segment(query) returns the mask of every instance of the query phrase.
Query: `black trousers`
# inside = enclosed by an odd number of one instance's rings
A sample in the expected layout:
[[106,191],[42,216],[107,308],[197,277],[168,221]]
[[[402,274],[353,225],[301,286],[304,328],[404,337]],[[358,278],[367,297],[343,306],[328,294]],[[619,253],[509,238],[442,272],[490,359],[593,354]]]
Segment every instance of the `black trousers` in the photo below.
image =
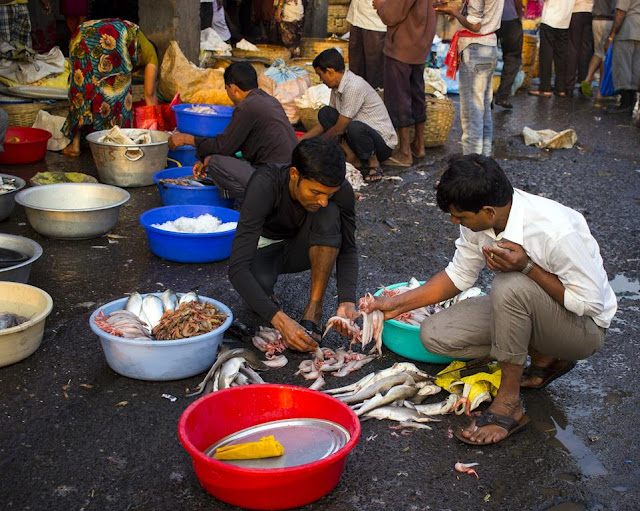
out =
[[[344,137],[345,141],[360,160],[368,160],[375,153],[377,159],[381,162],[387,159],[391,156],[393,149],[387,146],[382,137],[377,131],[360,121],[351,121],[347,127]],[[332,107],[326,106],[321,109],[318,114],[318,120],[322,127],[326,131],[335,125],[338,119],[339,115],[338,111]]]
[[507,100],[510,96],[513,83],[520,68],[522,59],[523,32],[521,19],[515,19],[513,20],[503,20],[500,29],[496,32],[503,54],[503,67],[501,77],[500,85],[496,95],[496,100]]
[[257,250],[251,267],[251,271],[262,288],[268,295],[272,295],[274,287],[279,276],[283,274],[296,273],[310,269],[309,249],[313,246],[326,246],[340,248],[342,239],[341,230],[340,210],[333,202],[329,202],[327,206],[314,213],[308,213],[305,221],[295,237],[278,242]]
[[424,64],[407,64],[386,56],[384,62],[384,101],[393,124],[395,128],[409,127],[426,120],[426,106],[424,76]]
[[384,59],[383,50],[386,33],[363,29],[352,25],[350,32],[349,45],[349,70],[365,79],[374,89],[383,87],[383,79]]
[[206,172],[211,181],[218,187],[221,198],[240,198],[244,196],[246,186],[251,176],[256,169],[247,162],[232,156],[216,155],[215,154],[210,156]]
[[589,12],[577,12],[572,14],[568,35],[567,77],[566,87],[568,91],[572,92],[576,83],[576,78],[578,83],[582,82],[587,76],[590,59],[593,54],[593,45],[592,14]]
[[540,85],[539,90],[543,92],[551,92],[552,62],[555,67],[555,90],[563,93],[566,89],[566,76],[568,44],[568,29],[559,29],[553,28],[545,24],[540,24],[540,31],[539,69],[540,81]]

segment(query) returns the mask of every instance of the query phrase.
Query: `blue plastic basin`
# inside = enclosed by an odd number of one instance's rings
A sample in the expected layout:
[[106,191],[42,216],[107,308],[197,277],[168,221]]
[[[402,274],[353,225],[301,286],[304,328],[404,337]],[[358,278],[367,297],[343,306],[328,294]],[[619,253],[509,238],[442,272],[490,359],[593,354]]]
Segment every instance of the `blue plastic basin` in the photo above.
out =
[[[408,359],[424,362],[438,364],[447,364],[456,359],[432,353],[425,349],[420,340],[420,326],[411,325],[391,319],[384,322],[384,327],[382,335],[383,344],[393,352]],[[406,282],[386,286],[386,289],[392,290],[398,287],[408,285]],[[377,296],[384,292],[382,288],[373,295]]]
[[175,112],[177,127],[180,132],[197,136],[212,137],[222,133],[229,123],[235,107],[213,105],[203,105],[213,108],[217,114],[206,114],[184,111],[194,106],[202,106],[195,104],[181,104],[170,107]]
[[167,157],[169,159],[174,160],[180,163],[180,165],[187,167],[191,167],[198,161],[196,155],[196,148],[192,146],[188,145],[186,146],[182,146],[174,150],[170,150]]
[[185,263],[206,263],[224,260],[230,256],[235,230],[218,233],[184,233],[172,232],[152,227],[152,224],[160,224],[183,217],[194,218],[207,213],[219,218],[221,222],[237,222],[239,218],[239,212],[231,209],[213,206],[199,205],[174,205],[160,207],[147,211],[140,216],[140,223],[145,228],[151,252],[157,256],[170,261]]
[[219,206],[225,208],[232,208],[235,201],[234,199],[222,198],[219,195],[219,189],[215,186],[211,185],[203,186],[184,186],[165,183],[161,183],[159,179],[174,179],[186,176],[192,176],[192,166],[188,167],[178,167],[161,170],[153,175],[153,179],[156,184],[162,202],[165,206],[176,205],[200,205]]

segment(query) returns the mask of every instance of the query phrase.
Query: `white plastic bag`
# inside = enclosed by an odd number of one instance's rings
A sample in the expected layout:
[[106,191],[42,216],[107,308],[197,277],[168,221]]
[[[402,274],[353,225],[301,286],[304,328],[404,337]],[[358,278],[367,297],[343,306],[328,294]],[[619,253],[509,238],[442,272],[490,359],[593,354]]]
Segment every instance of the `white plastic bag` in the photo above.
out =
[[44,110],[39,111],[32,127],[42,129],[50,132],[52,136],[47,143],[47,150],[54,151],[60,151],[66,147],[70,143],[70,139],[66,138],[61,130],[66,119],[65,117],[52,115]]

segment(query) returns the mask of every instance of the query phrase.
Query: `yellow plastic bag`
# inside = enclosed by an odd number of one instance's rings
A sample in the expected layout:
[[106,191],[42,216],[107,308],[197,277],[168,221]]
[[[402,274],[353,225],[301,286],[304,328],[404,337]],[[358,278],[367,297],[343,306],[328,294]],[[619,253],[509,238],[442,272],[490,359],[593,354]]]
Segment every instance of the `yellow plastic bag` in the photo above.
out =
[[221,447],[215,450],[214,459],[222,460],[256,459],[283,456],[285,447],[272,436],[263,437],[257,442],[251,442]]

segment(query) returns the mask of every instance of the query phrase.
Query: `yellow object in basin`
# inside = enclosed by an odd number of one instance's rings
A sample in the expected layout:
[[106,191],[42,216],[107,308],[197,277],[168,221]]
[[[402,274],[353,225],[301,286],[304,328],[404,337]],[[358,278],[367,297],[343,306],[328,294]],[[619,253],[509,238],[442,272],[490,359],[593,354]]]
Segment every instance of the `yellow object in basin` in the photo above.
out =
[[452,393],[456,393],[469,400],[469,409],[473,410],[481,403],[485,401],[491,401],[491,396],[495,397],[500,386],[501,376],[501,369],[498,363],[488,365],[486,371],[480,372],[467,376],[461,377],[461,370],[465,369],[467,364],[463,361],[455,360],[440,373],[447,373],[436,378],[435,384]]
[[234,445],[224,446],[217,449],[213,457],[218,460],[228,460],[251,459],[267,458],[281,456],[284,454],[284,447],[272,436],[262,437],[260,441],[243,443]]

